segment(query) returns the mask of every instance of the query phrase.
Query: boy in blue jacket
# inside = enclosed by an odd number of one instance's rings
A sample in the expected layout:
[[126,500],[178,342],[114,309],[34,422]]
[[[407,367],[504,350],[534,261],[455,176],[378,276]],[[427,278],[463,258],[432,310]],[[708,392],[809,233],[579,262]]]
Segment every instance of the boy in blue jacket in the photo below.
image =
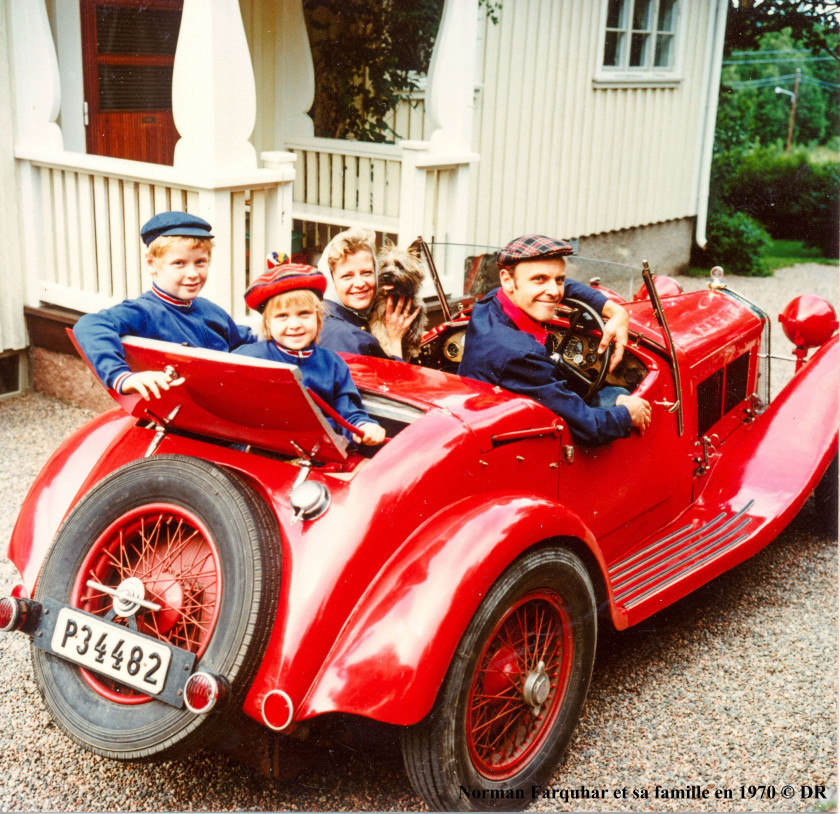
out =
[[207,279],[213,244],[210,223],[186,212],[170,211],[153,216],[141,229],[141,237],[147,249],[146,259],[152,279],[152,288],[140,296],[99,312],[82,316],[74,327],[74,335],[104,385],[121,393],[137,392],[147,401],[151,395],[159,398],[161,389],[170,389],[170,377],[163,371],[132,372],[126,362],[120,337],[127,335],[173,342],[188,346],[227,351],[256,340],[249,328],[237,325],[223,309],[199,295]]
[[265,340],[236,348],[236,353],[299,367],[303,383],[347,421],[358,429],[358,434],[352,434],[352,440],[367,445],[379,445],[385,438],[385,429],[372,421],[363,408],[359,392],[352,380],[348,366],[335,352],[315,345],[324,322],[323,296],[326,289],[326,277],[313,266],[287,263],[275,266],[269,257],[269,271],[256,280],[244,294],[249,307],[262,313]]

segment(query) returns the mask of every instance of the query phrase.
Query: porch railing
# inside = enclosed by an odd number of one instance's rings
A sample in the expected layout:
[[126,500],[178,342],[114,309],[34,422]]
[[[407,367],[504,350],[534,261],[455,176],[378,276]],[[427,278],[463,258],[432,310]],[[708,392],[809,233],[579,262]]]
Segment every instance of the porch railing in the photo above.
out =
[[142,224],[158,211],[186,210],[206,218],[212,225],[216,240],[210,275],[203,293],[238,318],[246,316],[243,293],[249,282],[252,257],[260,258],[256,267],[261,273],[265,256],[270,250],[291,244],[291,205],[294,157],[286,153],[272,153],[271,167],[233,178],[201,180],[170,167],[90,155],[18,150],[26,240],[26,298],[31,306],[42,302],[84,312],[97,310],[138,295],[149,287],[140,235]]
[[[469,164],[478,157],[472,154],[442,155],[428,151],[427,142],[405,141],[395,144],[373,144],[321,138],[289,140],[284,146],[297,156],[297,173],[293,189],[294,217],[302,221],[317,246],[321,249],[333,234],[342,228],[357,226],[369,228],[405,247],[421,233],[427,240],[445,243],[463,241],[465,211],[454,211],[467,205],[463,188]],[[439,269],[446,288],[458,292],[463,281],[463,267],[456,263]],[[426,293],[432,294],[434,290],[430,282]]]

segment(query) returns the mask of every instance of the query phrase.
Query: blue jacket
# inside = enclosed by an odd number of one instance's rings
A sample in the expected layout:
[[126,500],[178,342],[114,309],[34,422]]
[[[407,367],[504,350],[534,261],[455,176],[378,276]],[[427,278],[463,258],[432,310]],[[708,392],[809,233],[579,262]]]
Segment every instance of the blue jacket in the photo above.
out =
[[126,362],[120,337],[127,335],[178,343],[187,346],[226,351],[256,340],[249,328],[237,325],[223,309],[210,301],[200,297],[188,302],[180,301],[162,291],[153,284],[153,288],[135,299],[125,301],[111,308],[82,316],[74,327],[74,336],[105,386],[119,391],[123,380],[132,372]]
[[[605,408],[591,407],[569,387],[546,350],[533,335],[519,329],[505,313],[496,296],[497,288],[475,304],[465,338],[465,348],[458,374],[501,386],[512,392],[530,397],[548,407],[565,421],[575,441],[584,445],[598,445],[629,436],[632,426],[629,410],[624,405]],[[600,313],[606,300],[603,294],[573,280],[566,280],[565,295],[581,300],[592,306]]]
[[[236,349],[235,353],[285,364],[297,365],[301,371],[302,383],[313,391],[347,421],[355,426],[365,423],[374,423],[363,408],[360,394],[351,377],[348,365],[334,352],[325,348],[313,345],[301,351],[291,351],[283,348],[273,341],[260,341],[254,344],[244,345]],[[351,434],[343,428],[339,428],[330,417],[325,417],[337,432],[349,438]]]
[[400,361],[400,357],[391,357],[383,349],[376,338],[370,332],[370,328],[367,321],[354,312],[339,303],[326,300],[327,312],[318,342],[319,346],[338,352],[351,353],[382,358],[392,358]]

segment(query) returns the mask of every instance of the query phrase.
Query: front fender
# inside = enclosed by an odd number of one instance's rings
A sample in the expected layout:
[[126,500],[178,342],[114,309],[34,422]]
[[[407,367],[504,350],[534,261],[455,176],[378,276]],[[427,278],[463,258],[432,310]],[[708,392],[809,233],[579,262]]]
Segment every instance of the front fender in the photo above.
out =
[[517,494],[487,495],[458,502],[417,530],[385,565],[349,618],[296,716],[299,720],[335,710],[356,714],[393,724],[408,725],[418,722],[429,712],[464,631],[490,587],[512,561],[532,545],[551,538],[574,537],[584,541],[604,568],[594,537],[581,519],[558,504],[542,497]]

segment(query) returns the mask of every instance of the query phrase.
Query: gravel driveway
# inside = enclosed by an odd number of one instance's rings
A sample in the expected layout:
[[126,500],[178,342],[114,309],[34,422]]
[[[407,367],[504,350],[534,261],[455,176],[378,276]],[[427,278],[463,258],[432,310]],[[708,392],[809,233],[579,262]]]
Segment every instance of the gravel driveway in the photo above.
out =
[[[836,796],[837,744],[837,543],[814,532],[811,503],[782,535],[752,559],[639,626],[623,633],[602,632],[591,690],[580,725],[548,791],[554,797],[534,801],[537,810],[638,811],[808,811],[825,801],[802,797],[802,787],[824,786],[829,800]],[[125,766],[92,756],[71,743],[48,719],[33,681],[25,637],[1,637],[4,680],[0,684],[0,753],[3,757],[0,811],[424,810],[407,782],[393,730],[360,734],[354,747],[340,747],[324,764],[279,787],[228,760],[208,753],[164,764]],[[0,544],[4,549],[27,487],[58,443],[91,414],[35,394],[0,402]],[[754,297],[774,316],[794,292],[815,291],[837,303],[837,272],[826,266],[803,266],[777,273],[773,280],[732,280],[732,288]],[[0,560],[0,589],[8,589],[17,580],[14,567]],[[761,786],[774,788],[774,799],[759,797]],[[790,346],[780,340],[773,349],[787,355]],[[781,797],[785,785],[793,787],[793,798]],[[676,789],[684,799],[670,799]]]

